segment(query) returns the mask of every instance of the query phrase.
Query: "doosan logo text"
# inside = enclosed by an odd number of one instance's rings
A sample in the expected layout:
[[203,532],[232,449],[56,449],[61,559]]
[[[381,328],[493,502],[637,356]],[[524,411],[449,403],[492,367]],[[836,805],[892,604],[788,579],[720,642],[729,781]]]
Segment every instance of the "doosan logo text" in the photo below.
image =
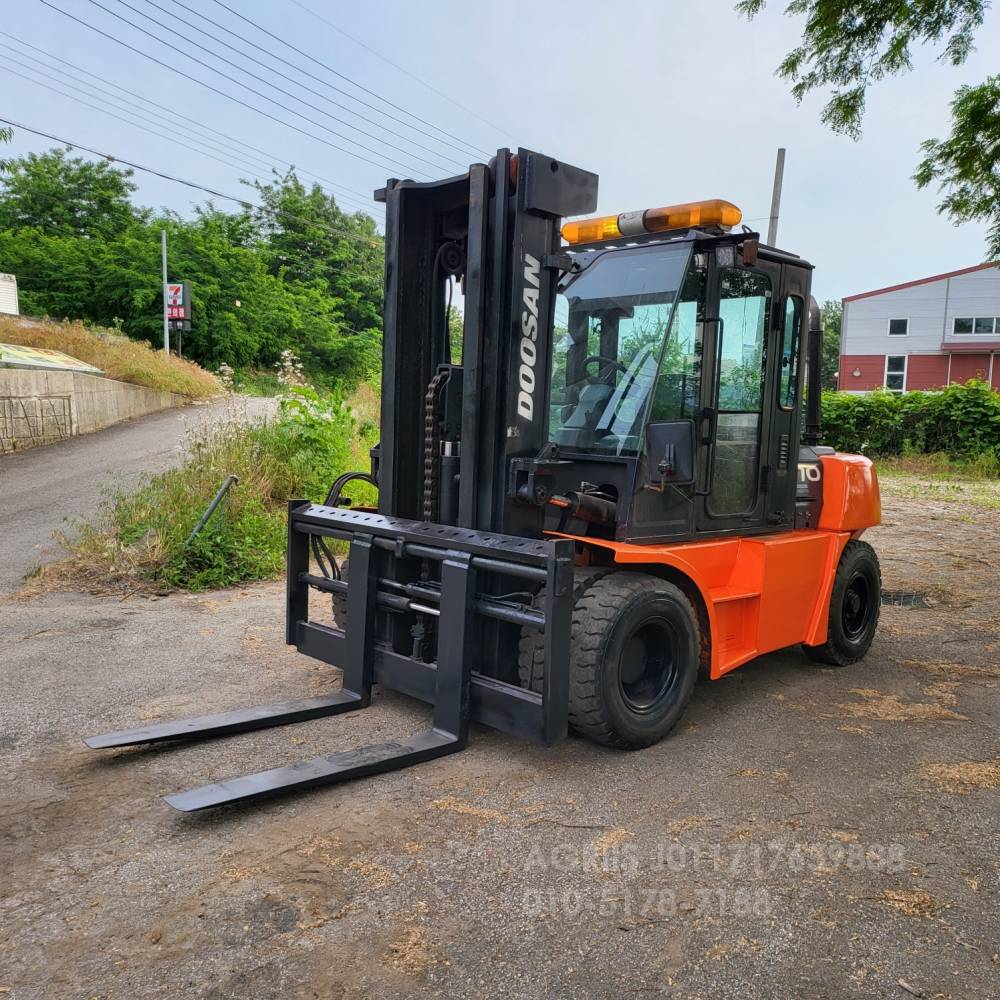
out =
[[520,358],[517,409],[518,415],[527,421],[533,420],[536,381],[535,370],[537,359],[538,306],[540,283],[540,265],[538,260],[530,254],[524,253],[524,284],[522,297],[524,308],[521,315],[521,335],[519,349]]

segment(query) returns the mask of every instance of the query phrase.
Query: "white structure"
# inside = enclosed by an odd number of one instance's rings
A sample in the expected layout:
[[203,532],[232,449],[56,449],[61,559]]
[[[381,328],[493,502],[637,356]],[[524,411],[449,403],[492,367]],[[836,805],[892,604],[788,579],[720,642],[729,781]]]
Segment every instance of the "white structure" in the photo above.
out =
[[1000,388],[1000,262],[991,262],[844,298],[839,384],[840,390],[861,392],[881,387],[894,391],[935,388],[977,377],[990,382],[994,388]]
[[19,315],[18,291],[16,277],[11,274],[0,273],[0,314]]

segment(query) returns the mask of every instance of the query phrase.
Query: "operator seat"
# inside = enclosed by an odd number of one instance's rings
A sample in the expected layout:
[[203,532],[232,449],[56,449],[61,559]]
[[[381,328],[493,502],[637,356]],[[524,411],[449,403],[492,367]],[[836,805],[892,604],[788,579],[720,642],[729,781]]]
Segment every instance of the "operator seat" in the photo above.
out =
[[594,443],[597,424],[608,403],[615,391],[615,387],[602,382],[584,384],[576,393],[576,402],[567,404],[564,411],[569,410],[569,415],[562,421],[562,425],[555,435],[555,443],[569,447],[584,447]]

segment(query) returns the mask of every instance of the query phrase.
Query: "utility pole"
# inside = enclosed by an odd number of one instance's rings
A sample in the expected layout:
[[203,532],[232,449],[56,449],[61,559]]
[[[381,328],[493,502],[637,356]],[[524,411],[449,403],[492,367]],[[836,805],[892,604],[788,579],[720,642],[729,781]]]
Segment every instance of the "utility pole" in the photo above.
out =
[[777,154],[774,177],[767,241],[767,245],[776,246],[777,229],[781,195],[786,148],[778,148]]
[[168,273],[167,268],[167,234],[165,228],[161,232],[162,283],[163,307],[163,349],[165,353],[169,354],[169,332],[167,294]]

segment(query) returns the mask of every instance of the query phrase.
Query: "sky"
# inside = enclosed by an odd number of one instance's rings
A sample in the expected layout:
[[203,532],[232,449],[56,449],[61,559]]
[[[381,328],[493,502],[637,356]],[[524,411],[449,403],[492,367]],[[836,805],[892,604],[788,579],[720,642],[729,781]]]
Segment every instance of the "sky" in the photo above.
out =
[[[801,24],[773,0],[751,24],[735,14],[733,0],[591,0],[509,5],[462,0],[335,2],[320,0],[141,0],[49,0],[53,5],[162,61],[154,63],[36,0],[4,0],[0,43],[0,117],[242,198],[253,195],[239,180],[294,163],[307,181],[320,177],[348,209],[373,205],[369,195],[389,177],[443,178],[485,160],[500,146],[525,146],[600,174],[598,215],[719,197],[739,205],[748,224],[766,233],[776,148],[788,149],[777,244],[814,263],[813,295],[824,301],[981,262],[986,226],[955,226],[936,213],[937,192],[917,190],[911,180],[923,139],[945,135],[953,90],[997,71],[994,56],[1000,49],[1000,13],[989,12],[970,59],[958,69],[939,62],[933,49],[916,50],[913,72],[871,88],[860,142],[832,132],[819,122],[824,95],[811,95],[798,106],[774,68],[800,37]],[[94,86],[120,85],[164,107],[151,113],[162,136],[143,131],[108,99],[78,90],[81,73],[47,57],[57,57],[101,78]],[[139,172],[137,201],[187,214],[207,194]],[[256,147],[255,165],[219,161],[236,154],[212,146],[192,122]],[[18,129],[4,155],[49,149],[56,144]],[[315,106],[311,109],[193,45],[194,40]],[[257,66],[200,32],[206,31],[248,52],[268,67]],[[268,113],[271,119],[174,72],[178,70]],[[287,61],[281,62],[233,36],[232,31]],[[146,35],[116,18],[115,13],[147,29]],[[234,77],[227,81],[192,56]]]

